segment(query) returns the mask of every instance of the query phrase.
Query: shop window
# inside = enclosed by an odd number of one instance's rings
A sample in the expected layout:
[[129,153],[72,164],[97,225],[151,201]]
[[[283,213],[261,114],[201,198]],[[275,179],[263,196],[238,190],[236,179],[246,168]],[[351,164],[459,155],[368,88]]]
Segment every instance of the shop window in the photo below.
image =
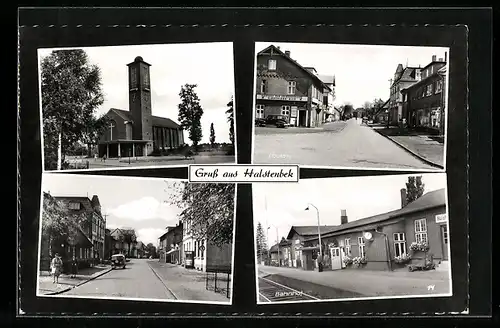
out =
[[264,105],[256,105],[256,118],[264,118],[264,107],[265,109]]
[[405,234],[403,233],[395,233],[393,234],[394,246],[395,256],[399,256],[406,255],[406,245]]
[[415,220],[415,241],[418,243],[427,243],[428,239],[427,238],[427,233],[426,218],[422,219]]
[[276,70],[276,60],[272,59],[271,58],[268,62],[268,70]]
[[292,95],[294,95],[296,90],[296,82],[294,81],[289,81],[288,83],[287,94]]
[[283,105],[285,106],[282,106],[281,111],[281,115],[289,117],[288,116],[290,115],[290,111],[291,107],[287,105]]
[[363,237],[358,237],[358,241],[359,255],[360,257],[364,257],[366,256],[365,247],[365,241]]

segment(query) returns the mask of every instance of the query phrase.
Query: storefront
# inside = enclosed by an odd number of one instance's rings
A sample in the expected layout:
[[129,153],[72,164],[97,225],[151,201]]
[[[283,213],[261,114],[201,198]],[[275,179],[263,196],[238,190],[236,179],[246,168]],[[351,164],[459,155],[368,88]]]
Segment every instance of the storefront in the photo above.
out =
[[256,118],[265,118],[270,115],[281,115],[286,117],[290,126],[307,126],[308,116],[307,103],[308,97],[294,96],[270,95],[263,95],[257,94],[256,114]]

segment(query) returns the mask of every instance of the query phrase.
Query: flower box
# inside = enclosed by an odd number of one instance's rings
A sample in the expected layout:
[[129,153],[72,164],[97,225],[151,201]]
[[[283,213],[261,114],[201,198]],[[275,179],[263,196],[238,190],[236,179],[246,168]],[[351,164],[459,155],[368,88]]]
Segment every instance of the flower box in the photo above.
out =
[[354,257],[352,260],[352,262],[353,264],[358,266],[358,267],[366,264],[367,262],[365,258],[363,257]]
[[425,253],[429,251],[429,246],[427,243],[419,242],[412,242],[410,246],[410,250],[413,252],[421,252]]
[[394,262],[397,264],[403,265],[409,263],[411,261],[412,257],[410,254],[404,254],[400,256],[396,256],[394,259]]

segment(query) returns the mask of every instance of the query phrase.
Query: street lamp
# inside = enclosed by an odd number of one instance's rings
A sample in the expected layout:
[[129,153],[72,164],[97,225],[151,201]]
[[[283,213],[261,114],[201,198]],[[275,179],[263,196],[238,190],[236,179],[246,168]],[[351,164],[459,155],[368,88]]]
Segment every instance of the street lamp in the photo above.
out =
[[387,128],[389,128],[389,109],[386,109],[385,113],[386,112],[387,113],[386,124]]
[[316,209],[317,215],[317,223],[318,231],[319,249],[319,257],[321,260],[322,262],[322,246],[321,239],[320,226],[320,222],[319,211],[317,207],[310,203],[308,203],[308,205],[305,210],[308,211],[310,206],[311,206]]
[[267,229],[268,231],[271,227],[272,226],[276,229],[277,244],[278,252],[278,266],[280,266],[280,252],[279,243],[280,243],[278,230],[279,229],[275,226],[271,225],[267,227]]

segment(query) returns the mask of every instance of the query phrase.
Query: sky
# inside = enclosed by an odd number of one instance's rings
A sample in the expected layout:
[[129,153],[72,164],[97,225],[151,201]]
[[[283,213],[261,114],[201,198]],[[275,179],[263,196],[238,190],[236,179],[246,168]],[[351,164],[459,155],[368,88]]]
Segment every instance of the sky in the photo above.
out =
[[[98,65],[102,72],[102,87],[105,99],[103,105],[98,108],[97,114],[104,114],[111,108],[129,110],[128,95],[128,69],[126,65],[134,61],[135,57],[141,56],[145,62],[151,64],[150,72],[152,99],[152,112],[154,116],[167,117],[178,123],[178,105],[180,101],[179,93],[183,84],[198,84],[196,91],[200,99],[200,103],[204,111],[201,121],[203,133],[202,143],[209,142],[210,130],[210,124],[214,123],[216,142],[229,142],[229,127],[225,113],[227,105],[234,93],[234,78],[233,47],[231,41],[222,43],[199,43],[152,45],[115,46],[82,48],[88,55],[90,63]],[[48,54],[55,49],[39,49],[39,61]],[[184,139],[189,142],[187,131]]]
[[304,67],[314,67],[319,75],[335,75],[336,81],[336,99],[333,105],[338,106],[350,101],[355,108],[362,107],[365,101],[372,101],[376,98],[388,99],[390,95],[390,79],[393,78],[398,64],[412,67],[425,66],[430,63],[433,55],[439,58],[444,58],[447,51],[449,58],[449,49],[437,47],[423,47],[364,45],[321,44],[266,42],[258,42],[255,49],[257,53],[271,45],[280,46],[281,51],[289,50],[291,58],[295,60]]
[[138,239],[146,244],[151,243],[157,247],[159,237],[164,233],[167,226],[174,226],[179,222],[178,215],[182,209],[169,203],[174,191],[173,180],[134,178],[93,176],[66,174],[56,174],[44,173],[42,183],[42,191],[49,192],[53,196],[75,196],[92,198],[93,195],[98,195],[101,206],[101,211],[103,215],[107,214],[106,221],[106,227],[111,230],[115,228],[130,228],[135,229]]
[[[274,245],[277,239],[276,228],[280,237],[286,237],[292,225],[317,226],[317,214],[315,209],[305,210],[310,202],[318,208],[320,216],[320,225],[336,225],[340,224],[341,209],[346,209],[349,222],[401,208],[400,189],[404,188],[409,175],[398,175],[316,179],[309,179],[301,180],[297,183],[256,183],[252,185],[253,195],[253,211],[255,227],[259,221],[265,230],[269,225],[268,235],[269,245]],[[446,173],[430,173],[428,174],[421,174],[425,193],[446,187]]]

